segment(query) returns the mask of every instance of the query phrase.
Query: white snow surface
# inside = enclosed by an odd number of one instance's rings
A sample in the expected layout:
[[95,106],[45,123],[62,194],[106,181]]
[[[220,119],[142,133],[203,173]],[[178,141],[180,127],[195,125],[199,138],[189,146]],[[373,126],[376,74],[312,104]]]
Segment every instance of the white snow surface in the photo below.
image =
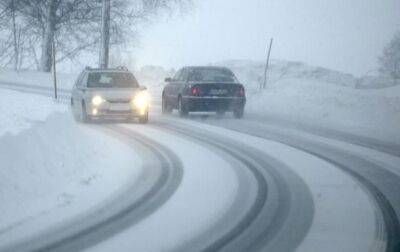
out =
[[[53,88],[54,84],[53,83],[53,76],[51,73],[47,73],[35,71],[21,71],[17,72],[4,68],[0,68],[0,82],[12,83],[21,84],[29,84],[29,85]],[[72,88],[77,77],[79,73],[72,74],[58,73],[57,78],[57,87],[63,89],[67,89],[67,90]]]
[[0,172],[0,244],[4,245],[9,242],[27,237],[68,219],[95,206],[110,197],[124,185],[135,181],[141,172],[141,160],[132,148],[105,134],[98,128],[92,128],[79,124],[74,121],[65,105],[54,103],[51,98],[0,89],[0,161],[2,165]]
[[[154,128],[150,125],[146,125],[124,126],[133,132],[137,131],[144,135],[173,149],[180,158],[185,169],[182,182],[172,197],[159,209],[147,218],[117,235],[96,245],[87,251],[155,251],[175,251],[182,243],[190,241],[205,232],[210,233],[213,226],[231,207],[238,189],[238,174],[232,163],[221,154],[212,149],[201,145],[179,136],[172,135],[165,131]],[[248,210],[254,200],[256,193],[255,180],[250,173],[244,176],[241,171],[241,178],[249,183],[248,196],[236,210],[238,214],[231,219],[226,225],[227,230],[236,224]],[[193,252],[202,249],[193,247]]]
[[246,108],[247,112],[261,115],[275,116],[281,118],[303,123],[310,125],[336,129],[341,131],[350,132],[392,142],[400,143],[400,135],[398,131],[400,124],[400,86],[389,87],[381,89],[356,89],[318,81],[303,80],[295,79],[287,79],[274,84],[262,93],[254,96],[250,97]]
[[52,102],[51,98],[48,98],[43,96],[17,92],[4,89],[0,89],[0,137],[5,134],[10,133],[14,135],[24,130],[29,128],[36,123],[43,123],[52,112],[65,112],[69,109],[63,104]]
[[[368,251],[370,247],[378,248],[385,247],[386,240],[380,241],[376,240],[375,235],[379,228],[375,214],[376,207],[371,200],[368,194],[359,183],[334,166],[318,158],[304,152],[280,143],[217,127],[190,121],[183,121],[178,121],[194,128],[204,129],[210,132],[234,139],[242,144],[251,146],[284,163],[301,177],[308,186],[311,192],[315,206],[315,211],[311,227],[305,238],[296,250],[297,251]],[[318,138],[321,142],[325,143],[325,138]],[[302,135],[302,132],[296,132],[296,135]],[[169,119],[172,122],[177,119]],[[291,211],[296,211],[296,209],[291,209]]]

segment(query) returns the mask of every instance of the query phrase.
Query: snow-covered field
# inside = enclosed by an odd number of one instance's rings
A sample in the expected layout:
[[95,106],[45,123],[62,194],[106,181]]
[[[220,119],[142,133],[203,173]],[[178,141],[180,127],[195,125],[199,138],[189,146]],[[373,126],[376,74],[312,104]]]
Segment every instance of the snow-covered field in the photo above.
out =
[[339,86],[331,83],[316,81],[293,79],[287,79],[276,83],[260,94],[254,95],[248,102],[247,111],[257,115],[262,115],[280,118],[319,127],[332,128],[341,131],[350,132],[362,135],[366,135],[374,138],[383,139],[390,142],[400,142],[400,136],[398,132],[400,125],[400,86],[389,87],[381,89],[356,89],[349,87]]
[[52,98],[0,89],[0,159],[2,166],[0,173],[0,244],[43,230],[50,225],[65,221],[75,214],[95,206],[113,194],[128,181],[134,181],[141,172],[141,160],[130,147],[113,138],[106,135],[98,129],[89,128],[74,121],[65,105],[53,102]]

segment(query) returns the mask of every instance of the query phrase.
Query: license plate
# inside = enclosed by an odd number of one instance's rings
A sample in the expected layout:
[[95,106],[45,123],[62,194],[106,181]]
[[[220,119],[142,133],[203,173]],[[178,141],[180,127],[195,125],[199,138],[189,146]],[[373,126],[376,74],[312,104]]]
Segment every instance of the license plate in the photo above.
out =
[[113,104],[110,106],[110,110],[113,111],[125,111],[130,110],[130,108],[129,104]]
[[212,89],[211,91],[210,89],[210,94],[213,95],[224,95],[228,93],[228,90],[224,89]]

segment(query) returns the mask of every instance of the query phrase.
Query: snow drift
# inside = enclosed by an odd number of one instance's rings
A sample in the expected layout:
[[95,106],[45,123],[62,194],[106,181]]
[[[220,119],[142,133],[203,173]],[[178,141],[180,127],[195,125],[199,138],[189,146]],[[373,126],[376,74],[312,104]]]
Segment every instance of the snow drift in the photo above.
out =
[[128,183],[134,183],[141,172],[141,160],[131,147],[104,133],[100,127],[89,127],[75,122],[70,114],[66,105],[55,103],[49,98],[43,96],[9,91],[1,89],[0,94],[0,193],[0,244],[43,230],[50,225],[64,221],[85,210],[94,207],[105,199],[112,196],[121,188]]

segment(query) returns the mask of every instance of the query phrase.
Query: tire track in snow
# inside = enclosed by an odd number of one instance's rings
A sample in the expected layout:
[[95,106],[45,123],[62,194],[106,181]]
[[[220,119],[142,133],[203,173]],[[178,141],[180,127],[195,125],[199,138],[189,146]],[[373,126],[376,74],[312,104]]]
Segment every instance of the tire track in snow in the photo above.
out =
[[[215,239],[211,244],[205,244],[201,251],[254,251],[263,250],[267,248],[272,251],[293,251],[301,242],[306,234],[311,224],[314,210],[312,198],[308,188],[300,178],[284,165],[274,159],[269,157],[257,150],[247,146],[241,146],[236,142],[221,138],[211,134],[158,121],[155,124],[158,129],[167,130],[178,135],[183,135],[187,138],[201,142],[221,150],[225,152],[241,162],[253,173],[257,180],[259,189],[256,200],[247,213],[235,227],[228,232]],[[196,241],[189,242],[180,247],[177,251],[187,251],[192,247],[192,243],[199,243],[202,239],[207,240],[207,233],[204,237],[198,237]],[[288,210],[296,208],[296,216]],[[298,214],[303,218],[297,218]],[[285,232],[281,231],[286,228]]]
[[[303,151],[319,158],[333,165],[346,173],[361,184],[376,206],[378,211],[383,223],[377,223],[377,228],[376,239],[374,248],[380,248],[383,239],[386,243],[384,250],[387,252],[396,252],[400,251],[400,193],[400,177],[384,167],[383,167],[354,154],[308,140],[302,139],[299,137],[288,136],[279,131],[264,127],[258,126],[244,122],[237,125],[216,123],[210,122],[218,126],[284,144]],[[397,150],[389,150],[383,143],[376,146],[372,146],[372,149],[396,156],[398,156]],[[359,145],[365,148],[371,148],[371,141],[360,143],[361,139],[357,138],[355,141],[352,137],[349,142],[355,145]],[[335,138],[344,140],[347,134],[339,138],[334,135]],[[384,230],[379,229],[380,224],[384,226]]]
[[[0,251],[78,251],[82,250],[100,242],[120,232],[146,217],[155,211],[165,203],[178,187],[181,181],[183,174],[182,164],[177,156],[169,149],[143,136],[136,134],[117,126],[106,126],[106,133],[116,136],[122,141],[136,147],[140,144],[159,163],[158,167],[146,167],[145,171],[149,172],[143,176],[148,180],[139,184],[129,185],[123,192],[100,207],[89,213],[84,214],[71,222],[63,224],[47,232],[20,242],[5,248],[0,248]],[[133,192],[139,193],[139,195],[133,196]]]

